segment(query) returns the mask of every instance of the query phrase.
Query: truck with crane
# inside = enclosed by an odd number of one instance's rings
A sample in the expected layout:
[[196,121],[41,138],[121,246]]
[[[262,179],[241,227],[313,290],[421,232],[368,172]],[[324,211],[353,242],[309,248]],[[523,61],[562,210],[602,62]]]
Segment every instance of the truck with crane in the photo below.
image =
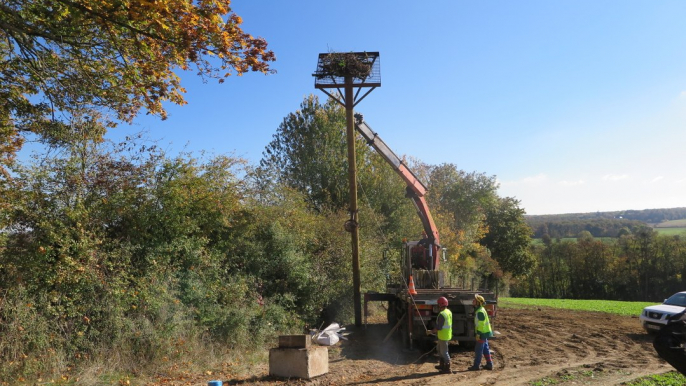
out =
[[438,269],[445,250],[441,248],[438,230],[431,215],[425,196],[427,191],[426,187],[416,176],[370,127],[364,120],[361,114],[355,114],[355,128],[372,148],[385,159],[406,184],[406,196],[412,200],[424,230],[422,239],[415,241],[403,241],[400,263],[401,267],[399,280],[389,281],[385,293],[366,293],[364,297],[365,323],[367,318],[368,301],[388,301],[387,314],[388,323],[393,325],[392,332],[398,334],[406,347],[413,348],[415,344],[420,345],[433,341],[436,337],[428,336],[426,332],[434,327],[439,312],[438,299],[444,296],[448,301],[448,307],[453,315],[453,340],[466,347],[473,347],[475,343],[474,309],[472,302],[475,294],[481,294],[486,300],[486,309],[493,324],[497,313],[497,294],[487,289],[465,288],[446,286],[444,273]]

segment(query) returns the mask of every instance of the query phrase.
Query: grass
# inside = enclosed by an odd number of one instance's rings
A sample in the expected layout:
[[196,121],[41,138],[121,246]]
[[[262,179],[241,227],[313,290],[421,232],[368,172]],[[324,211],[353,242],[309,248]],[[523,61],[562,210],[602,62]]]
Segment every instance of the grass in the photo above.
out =
[[669,372],[663,374],[655,375],[638,379],[625,384],[625,386],[683,386],[686,382],[686,377],[677,372]]
[[[600,378],[604,375],[591,370],[586,371],[573,371],[570,373],[559,376],[550,376],[529,382],[529,386],[548,386],[560,384],[575,384],[579,383],[584,384],[584,378]],[[686,382],[686,377],[675,371],[666,373],[644,377],[625,383],[620,384],[623,386],[683,386]]]
[[645,307],[657,304],[653,302],[631,302],[598,300],[580,300],[558,299],[541,299],[501,297],[498,301],[498,306],[503,308],[527,306],[534,307],[548,307],[562,309],[590,311],[602,312],[616,314],[626,316],[638,316]]
[[686,227],[661,227],[659,228],[655,228],[653,229],[661,235],[672,236],[678,235],[685,236],[686,236]]

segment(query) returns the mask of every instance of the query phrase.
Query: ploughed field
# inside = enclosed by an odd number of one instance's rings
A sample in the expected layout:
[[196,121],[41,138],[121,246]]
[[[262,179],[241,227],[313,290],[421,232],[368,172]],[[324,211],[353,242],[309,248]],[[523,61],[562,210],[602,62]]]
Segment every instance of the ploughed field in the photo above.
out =
[[347,327],[354,332],[349,335],[350,340],[341,342],[329,349],[329,373],[308,381],[300,380],[285,380],[268,377],[268,364],[256,367],[251,375],[237,379],[226,379],[231,384],[254,384],[265,385],[288,384],[311,385],[445,385],[459,384],[480,385],[530,385],[537,384],[574,385],[619,385],[643,376],[673,371],[672,367],[658,357],[652,346],[652,336],[646,334],[641,327],[638,318],[603,313],[531,307],[500,309],[494,324],[500,335],[490,343],[494,353],[495,369],[491,371],[467,372],[473,358],[473,352],[454,344],[451,348],[453,374],[440,374],[433,368],[439,359],[430,349],[404,350],[396,340],[390,339],[383,343],[391,328],[378,316],[378,323],[369,323],[366,328]]

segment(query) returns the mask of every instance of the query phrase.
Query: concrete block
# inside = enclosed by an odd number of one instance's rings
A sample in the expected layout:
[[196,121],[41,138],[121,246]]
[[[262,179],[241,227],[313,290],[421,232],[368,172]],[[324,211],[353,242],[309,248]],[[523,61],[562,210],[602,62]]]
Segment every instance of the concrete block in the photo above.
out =
[[310,379],[320,375],[328,373],[329,369],[328,356],[328,348],[320,346],[312,346],[309,348],[276,348],[270,349],[269,362],[269,375],[278,377]]
[[279,338],[279,348],[309,348],[311,343],[311,339],[309,335],[280,335]]

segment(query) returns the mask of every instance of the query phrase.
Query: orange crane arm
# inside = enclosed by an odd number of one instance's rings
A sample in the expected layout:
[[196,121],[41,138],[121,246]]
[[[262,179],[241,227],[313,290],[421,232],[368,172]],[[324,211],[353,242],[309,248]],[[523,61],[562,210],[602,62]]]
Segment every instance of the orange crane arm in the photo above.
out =
[[392,167],[406,183],[406,197],[412,199],[423,226],[431,245],[431,255],[433,258],[433,269],[438,270],[439,260],[438,252],[440,248],[440,241],[438,231],[424,197],[427,191],[426,187],[402,161],[368,125],[363,119],[362,114],[355,114],[355,128],[366,140],[368,144],[376,150]]

